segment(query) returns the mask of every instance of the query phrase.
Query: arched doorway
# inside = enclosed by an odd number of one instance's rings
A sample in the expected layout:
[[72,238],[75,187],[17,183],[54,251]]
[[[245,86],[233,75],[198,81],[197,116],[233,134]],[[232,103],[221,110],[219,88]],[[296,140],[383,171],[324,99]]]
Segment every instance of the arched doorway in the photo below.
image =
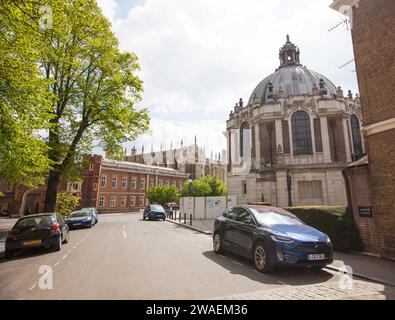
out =
[[38,187],[40,188],[31,189],[26,191],[23,195],[22,202],[20,210],[20,215],[24,215],[25,211],[29,208],[32,210],[30,211],[34,213],[38,213],[40,212],[40,208],[44,198],[46,189],[44,188],[46,187]]

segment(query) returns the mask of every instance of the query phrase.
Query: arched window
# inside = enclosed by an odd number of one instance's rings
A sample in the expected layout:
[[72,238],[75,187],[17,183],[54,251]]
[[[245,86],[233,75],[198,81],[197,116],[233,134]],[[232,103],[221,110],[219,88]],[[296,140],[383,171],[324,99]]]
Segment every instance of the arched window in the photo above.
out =
[[241,125],[240,130],[240,157],[243,157],[245,149],[250,147],[250,126],[248,122],[245,122]]
[[312,144],[311,131],[310,120],[309,116],[306,112],[302,111],[298,111],[293,114],[292,119],[292,127],[293,143],[293,147],[294,155],[312,154]]
[[354,153],[356,160],[363,154],[362,143],[361,135],[360,130],[360,126],[358,118],[354,115],[352,115],[350,119],[351,125],[352,137],[353,141]]

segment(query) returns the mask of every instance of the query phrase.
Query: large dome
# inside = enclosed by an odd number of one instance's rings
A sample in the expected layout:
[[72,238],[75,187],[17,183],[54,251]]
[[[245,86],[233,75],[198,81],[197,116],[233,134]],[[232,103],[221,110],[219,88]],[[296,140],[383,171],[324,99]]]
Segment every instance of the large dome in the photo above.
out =
[[280,66],[276,71],[276,72],[263,79],[253,91],[249,100],[249,104],[265,104],[276,99],[281,88],[285,97],[296,95],[312,94],[314,85],[326,94],[324,95],[333,97],[336,93],[336,86],[326,77],[301,65],[299,59],[300,51],[294,44],[289,41],[289,36],[287,36],[287,42],[280,50]]

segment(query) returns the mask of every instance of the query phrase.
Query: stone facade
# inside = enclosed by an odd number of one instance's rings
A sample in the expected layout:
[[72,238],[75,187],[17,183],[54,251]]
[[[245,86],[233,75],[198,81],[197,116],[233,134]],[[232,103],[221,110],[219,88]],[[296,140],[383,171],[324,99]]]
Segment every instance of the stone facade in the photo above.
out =
[[345,96],[341,87],[337,87],[326,77],[308,69],[300,64],[300,50],[287,38],[287,42],[280,50],[280,66],[275,73],[265,78],[254,90],[246,107],[241,99],[227,119],[228,145],[228,193],[237,195],[241,203],[263,201],[282,207],[292,205],[346,205],[347,201],[342,170],[349,163],[363,156],[365,148],[360,131],[362,124],[360,100],[357,94],[354,99],[351,91]]
[[[361,96],[361,100],[364,123],[363,132],[366,140],[368,159],[365,169],[347,169],[347,173],[350,179],[351,199],[354,210],[354,216],[358,218],[357,205],[372,206],[373,218],[364,218],[366,227],[362,231],[362,236],[366,239],[373,236],[376,247],[372,248],[369,241],[365,240],[365,245],[373,251],[385,257],[395,258],[395,205],[394,201],[395,187],[395,109],[394,105],[395,97],[395,61],[394,57],[395,47],[393,28],[395,24],[395,1],[389,0],[336,0],[330,7],[343,13],[345,8],[352,8],[346,11],[352,19],[352,35],[358,80]],[[368,197],[363,201],[355,190],[361,179],[369,179],[365,184],[369,189],[370,198]]]
[[218,154],[214,158],[212,154],[210,159],[206,157],[204,149],[200,147],[195,143],[194,145],[186,146],[181,145],[181,147],[173,149],[156,151],[157,152],[152,151],[148,153],[144,153],[144,149],[141,154],[137,154],[135,148],[132,149],[132,154],[125,157],[125,161],[167,168],[171,168],[188,175],[192,179],[201,179],[208,175],[217,178],[222,182],[227,184],[226,156],[225,152]]

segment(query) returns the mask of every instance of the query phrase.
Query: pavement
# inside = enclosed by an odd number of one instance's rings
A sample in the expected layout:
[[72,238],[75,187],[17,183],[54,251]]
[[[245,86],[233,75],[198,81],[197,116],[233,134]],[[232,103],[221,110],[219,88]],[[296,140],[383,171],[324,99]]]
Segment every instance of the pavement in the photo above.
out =
[[333,270],[295,269],[280,269],[269,275],[258,273],[249,260],[231,254],[217,255],[213,252],[211,236],[179,225],[171,222],[142,220],[141,214],[109,214],[100,216],[98,224],[90,229],[73,230],[70,234],[70,242],[62,246],[62,251],[38,250],[20,252],[14,259],[0,259],[0,299],[53,299],[57,300],[72,299],[152,299],[156,300],[189,299],[315,299],[395,299],[395,287],[362,279],[353,279]]
[[[387,260],[372,256],[360,253],[348,253],[334,252],[334,262],[327,268],[341,272],[346,272],[345,266],[350,266],[354,275],[360,278],[369,280],[395,287],[395,261]],[[205,234],[212,235],[214,220],[193,220],[191,225],[189,219],[184,224],[184,220],[178,221],[169,220],[172,222],[195,231],[199,231]]]

